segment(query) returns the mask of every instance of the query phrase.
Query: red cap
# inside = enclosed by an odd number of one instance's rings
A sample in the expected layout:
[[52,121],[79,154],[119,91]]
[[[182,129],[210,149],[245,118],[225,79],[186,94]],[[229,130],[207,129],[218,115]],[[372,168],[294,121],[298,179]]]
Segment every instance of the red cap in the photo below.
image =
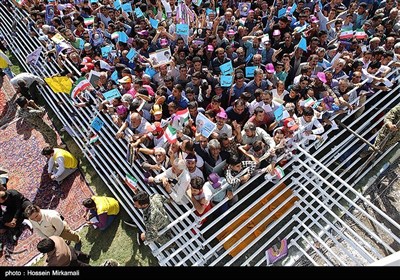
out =
[[84,66],[86,67],[81,68],[81,72],[89,72],[95,68],[93,67],[95,67],[93,63],[88,63]]
[[89,57],[84,57],[82,60],[81,65],[85,65],[89,63],[92,63],[92,59]]
[[286,118],[283,123],[284,127],[288,128],[289,130],[294,131],[298,129],[299,127],[293,118]]

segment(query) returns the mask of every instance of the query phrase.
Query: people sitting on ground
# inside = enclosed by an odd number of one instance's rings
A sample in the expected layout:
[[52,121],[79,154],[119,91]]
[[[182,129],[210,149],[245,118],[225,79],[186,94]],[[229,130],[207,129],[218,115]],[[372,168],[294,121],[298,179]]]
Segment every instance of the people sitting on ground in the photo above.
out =
[[63,180],[73,173],[78,169],[78,161],[69,151],[59,148],[54,148],[49,146],[42,149],[42,153],[48,160],[48,173],[51,179],[52,180],[56,181],[58,185],[62,184]]
[[93,196],[84,200],[82,204],[86,208],[85,211],[84,217],[86,220],[88,225],[92,225],[95,228],[97,228],[103,231],[107,229],[115,219],[118,214],[120,210],[119,202],[115,198],[103,196]]
[[19,107],[17,114],[17,116],[31,125],[38,131],[42,134],[45,140],[50,146],[55,147],[57,146],[57,137],[56,133],[43,119],[46,112],[44,107],[40,107],[32,100],[30,100],[23,96],[16,98],[16,103]]
[[26,217],[24,214],[25,209],[33,203],[21,193],[17,190],[9,189],[11,190],[0,191],[0,205],[1,209],[0,222],[0,232],[1,234],[7,231],[11,231],[14,244],[16,244],[19,238],[22,233],[22,225]]
[[38,206],[33,204],[34,205],[28,205],[25,210],[25,215],[30,221],[32,225],[34,232],[38,234],[42,238],[53,236],[59,236],[70,242],[72,241],[75,242],[75,248],[79,248],[81,245],[81,238],[77,232],[71,229],[71,228],[60,213],[55,210],[49,209],[42,209]]
[[75,249],[67,244],[64,239],[58,236],[50,236],[52,237],[47,237],[39,241],[37,245],[37,250],[41,253],[46,254],[45,257],[47,266],[56,267],[60,267],[77,266],[82,267],[89,266],[90,255],[84,253],[80,251]]

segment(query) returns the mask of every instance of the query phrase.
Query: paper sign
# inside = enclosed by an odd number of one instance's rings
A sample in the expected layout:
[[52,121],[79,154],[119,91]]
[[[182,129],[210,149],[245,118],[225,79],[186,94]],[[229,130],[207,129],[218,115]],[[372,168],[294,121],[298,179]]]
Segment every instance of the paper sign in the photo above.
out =
[[91,5],[93,3],[98,3],[98,0],[90,0]]
[[247,78],[251,78],[254,77],[254,72],[257,68],[257,66],[248,66],[246,67],[245,68],[245,75]]
[[155,67],[170,63],[171,61],[171,52],[170,48],[165,48],[163,49],[158,50],[155,52],[149,53],[149,59],[153,67]]
[[247,63],[252,59],[253,55],[251,52],[246,58],[245,62]]
[[146,74],[150,76],[151,79],[157,72],[155,69],[151,68],[146,68],[145,73]]
[[103,92],[103,97],[107,100],[111,100],[115,98],[120,97],[121,95],[118,89],[113,89],[109,91],[108,91],[104,93]]
[[62,43],[60,42],[65,41],[65,38],[59,33],[57,33],[50,39],[57,44]]
[[119,10],[121,7],[121,1],[120,0],[116,0],[116,2],[115,0],[113,4],[115,8],[115,9]]
[[283,116],[284,107],[282,105],[278,107],[274,112],[274,114],[276,121],[278,121],[282,120]]
[[287,9],[285,8],[283,8],[279,10],[278,13],[278,18],[279,18],[283,17],[286,13]]
[[216,128],[216,124],[209,120],[205,115],[200,112],[199,112],[196,118],[196,130],[201,133],[204,137],[208,138],[215,129]]
[[139,18],[144,16],[143,13],[140,8],[135,8],[135,13],[136,17],[138,17]]
[[126,56],[131,62],[136,55],[137,55],[137,51],[133,48],[132,47]]
[[189,34],[189,28],[188,24],[184,24],[185,23],[181,24],[177,24],[176,27],[176,34],[184,36],[188,36]]
[[121,5],[122,10],[126,12],[127,13],[131,12],[129,13],[132,13],[133,12],[131,4],[131,2],[126,3]]
[[231,75],[223,75],[220,77],[220,81],[221,87],[230,87],[232,84],[233,80],[233,76]]
[[84,48],[85,41],[84,40],[79,38],[80,39],[79,42],[79,49],[81,50],[85,49]]
[[120,42],[127,43],[128,39],[128,37],[126,33],[124,32],[118,32],[119,34],[118,38],[118,42]]
[[231,61],[228,62],[223,64],[219,66],[219,67],[221,71],[222,75],[231,75],[234,71],[233,66]]
[[201,5],[202,1],[203,0],[192,0],[192,3],[198,7]]
[[112,49],[112,46],[110,45],[106,46],[105,46],[101,48],[102,57],[108,57],[109,54]]
[[159,21],[155,19],[151,18],[149,18],[149,21],[151,25],[154,29],[157,29],[159,24]]
[[118,74],[116,70],[112,73],[112,74],[110,78],[112,78],[110,79],[118,83]]
[[91,125],[96,131],[100,131],[102,128],[104,124],[104,122],[98,117],[97,117],[92,121]]

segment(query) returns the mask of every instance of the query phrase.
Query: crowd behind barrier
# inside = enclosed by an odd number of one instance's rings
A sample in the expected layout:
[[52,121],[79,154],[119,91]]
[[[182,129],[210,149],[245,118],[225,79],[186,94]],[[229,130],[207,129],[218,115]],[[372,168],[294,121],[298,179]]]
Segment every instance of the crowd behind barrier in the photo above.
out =
[[[355,245],[354,238],[342,234],[335,226],[337,222],[344,226],[339,216],[326,206],[326,200],[345,214],[350,214],[339,202],[339,197],[353,203],[345,194],[352,193],[359,199],[364,198],[351,188],[373,167],[373,163],[355,176],[354,170],[363,163],[358,154],[368,146],[334,120],[345,123],[368,141],[375,139],[383,114],[399,103],[397,71],[400,47],[397,30],[392,33],[388,28],[386,42],[371,34],[365,21],[369,17],[358,10],[351,36],[346,38],[348,29],[336,29],[324,33],[325,10],[333,21],[331,9],[336,9],[337,17],[344,17],[347,28],[350,12],[339,12],[340,5],[321,10],[318,3],[301,8],[303,1],[285,3],[278,1],[273,9],[266,0],[251,3],[251,10],[243,17],[244,2],[236,11],[224,1],[220,3],[206,2],[198,5],[185,1],[178,4],[163,2],[131,3],[131,11],[125,4],[122,12],[117,8],[119,2],[64,3],[60,2],[35,3],[33,8],[25,1],[20,9],[3,0],[1,18],[4,24],[1,29],[4,41],[27,70],[43,78],[65,76],[78,83],[84,75],[91,84],[77,96],[53,93],[49,86],[41,87],[45,98],[111,191],[141,230],[145,231],[140,213],[132,204],[133,189],[128,187],[127,174],[135,177],[139,188],[149,193],[161,193],[170,198],[169,190],[159,185],[152,185],[149,179],[170,167],[159,163],[157,170],[142,168],[144,162],[157,162],[156,153],[162,149],[149,149],[153,138],[169,134],[157,143],[171,159],[195,154],[190,160],[202,158],[201,141],[215,138],[231,155],[226,158],[229,163],[233,153],[246,155],[249,161],[259,164],[260,155],[270,153],[261,163],[269,162],[253,174],[251,164],[228,179],[226,171],[218,171],[228,181],[222,184],[220,193],[230,189],[236,180],[240,181],[232,197],[226,196],[203,215],[196,215],[191,203],[177,203],[176,199],[166,207],[172,222],[158,234],[171,230],[173,238],[165,244],[148,243],[161,265],[181,265],[262,264],[265,260],[265,250],[277,237],[290,239],[289,246],[298,249],[313,263],[307,252],[311,248],[308,236],[318,240],[332,253],[313,226],[324,232],[327,224],[352,244],[368,262],[382,257],[376,249],[373,256],[361,247],[367,244],[361,239],[362,246]],[[221,237],[238,217],[247,216],[242,224],[229,232],[234,236],[266,209],[273,209],[249,231],[222,253],[220,249],[228,242],[229,236]],[[200,112],[217,125],[208,138],[205,131],[198,131],[200,124],[196,115]],[[274,194],[273,198],[248,217],[248,211],[259,204],[264,196]],[[116,88],[123,98],[111,98],[108,104],[104,101],[106,93]],[[257,236],[236,254],[232,252],[254,232]],[[242,116],[248,109],[260,114],[261,118],[247,122],[250,115]],[[277,206],[272,204],[289,189],[293,193]],[[280,211],[284,211],[264,231],[265,222]],[[272,137],[279,129],[286,140],[274,141]],[[261,143],[247,142],[253,130]],[[392,10],[383,7],[388,22],[392,20]],[[284,205],[294,198],[298,200],[288,209],[282,210]],[[203,167],[201,176],[208,178],[211,172]],[[227,202],[230,206],[224,213],[218,212]],[[41,45],[37,61],[31,57]],[[379,156],[377,161],[394,148],[390,147]],[[235,141],[244,144],[237,152]],[[192,201],[186,192],[181,200]],[[273,193],[282,182],[285,188]],[[333,253],[335,260],[343,265],[343,261]],[[238,87],[242,80],[247,81],[247,86]],[[329,265],[334,264],[326,257],[322,257]],[[261,154],[253,148],[261,146]],[[153,59],[164,61],[161,66]],[[385,243],[388,252],[394,250]],[[175,242],[179,248],[170,249]],[[333,37],[328,44],[325,37]],[[351,77],[351,84],[344,76]],[[321,220],[313,218],[316,213]],[[192,121],[185,120],[188,114]],[[233,203],[238,194],[238,203]],[[100,123],[100,128],[92,123]],[[392,223],[398,225],[382,213]]]

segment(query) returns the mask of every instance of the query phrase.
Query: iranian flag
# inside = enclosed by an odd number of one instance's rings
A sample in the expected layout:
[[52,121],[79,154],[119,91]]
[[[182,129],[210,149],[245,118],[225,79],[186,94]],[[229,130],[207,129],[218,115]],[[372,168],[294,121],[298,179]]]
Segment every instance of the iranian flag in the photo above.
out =
[[285,174],[283,169],[279,166],[277,166],[276,168],[275,166],[274,172],[275,176],[279,179],[283,178]]
[[119,32],[115,32],[111,34],[111,39],[115,39],[119,38]]
[[75,83],[70,93],[70,94],[72,98],[76,98],[81,92],[90,86],[91,86],[90,82],[84,77],[78,79]]
[[175,113],[174,120],[178,119],[180,125],[184,126],[189,119],[189,111],[187,107],[186,109],[180,110]]
[[177,132],[175,128],[174,128],[170,125],[168,125],[167,129],[166,129],[164,134],[168,142],[172,144],[176,142],[177,140]]
[[84,25],[87,26],[92,25],[94,22],[94,17],[90,17],[88,18],[84,18]]
[[309,98],[303,102],[303,107],[310,107],[314,105],[315,101],[315,99],[314,101],[311,97]]
[[132,176],[128,174],[126,174],[125,181],[125,182],[135,193],[137,190],[137,188],[138,184],[137,179],[136,179]]
[[363,29],[357,29],[355,32],[354,37],[357,39],[362,40],[368,37],[367,36],[367,35]]
[[99,140],[99,136],[96,134],[94,134],[94,135],[90,137],[89,142],[89,144],[92,144]]
[[339,37],[339,38],[344,40],[351,39],[353,36],[353,30],[350,28],[344,28],[346,29],[342,29],[340,34]]

